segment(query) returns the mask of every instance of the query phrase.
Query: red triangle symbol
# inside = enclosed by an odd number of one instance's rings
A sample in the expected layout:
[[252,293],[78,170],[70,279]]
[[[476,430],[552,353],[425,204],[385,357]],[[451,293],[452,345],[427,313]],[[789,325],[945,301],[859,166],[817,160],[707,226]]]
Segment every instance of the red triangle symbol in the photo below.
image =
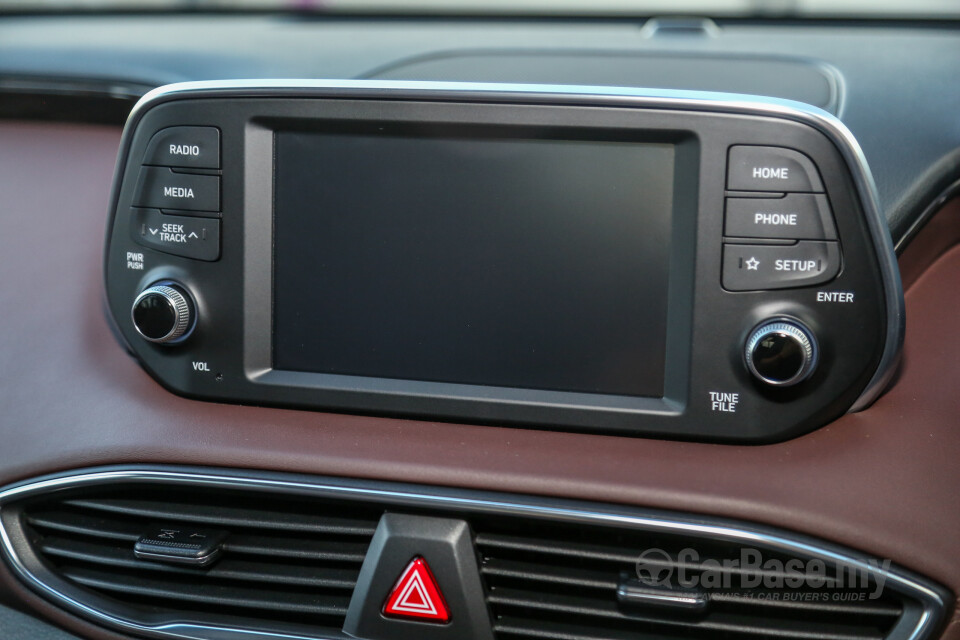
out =
[[387,599],[383,612],[387,616],[414,618],[419,620],[443,623],[449,622],[450,618],[448,609],[434,577],[425,560],[421,557],[415,557],[401,575]]

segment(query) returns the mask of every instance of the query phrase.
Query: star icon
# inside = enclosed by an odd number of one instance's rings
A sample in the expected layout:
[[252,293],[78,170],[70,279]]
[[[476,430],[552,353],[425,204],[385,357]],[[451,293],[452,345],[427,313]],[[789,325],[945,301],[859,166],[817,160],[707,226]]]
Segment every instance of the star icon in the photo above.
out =
[[755,257],[752,257],[745,261],[748,270],[757,270],[760,263]]

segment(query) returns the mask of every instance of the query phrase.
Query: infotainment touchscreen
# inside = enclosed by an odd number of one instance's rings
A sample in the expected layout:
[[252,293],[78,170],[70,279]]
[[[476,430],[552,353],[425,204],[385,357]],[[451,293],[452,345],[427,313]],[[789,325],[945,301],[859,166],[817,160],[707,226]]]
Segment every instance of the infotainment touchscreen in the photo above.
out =
[[671,223],[674,202],[675,146],[657,142],[546,137],[535,131],[425,134],[417,131],[385,131],[372,127],[357,132],[279,131],[275,134],[273,306],[273,367],[280,370],[661,398],[664,388]]

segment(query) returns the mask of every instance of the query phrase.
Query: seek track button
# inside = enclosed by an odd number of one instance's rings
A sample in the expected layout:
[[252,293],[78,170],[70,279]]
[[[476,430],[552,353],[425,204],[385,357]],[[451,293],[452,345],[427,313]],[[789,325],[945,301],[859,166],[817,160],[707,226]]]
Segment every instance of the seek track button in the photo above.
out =
[[730,291],[743,291],[793,288],[820,284],[831,280],[839,273],[841,260],[838,242],[802,241],[790,246],[770,245],[746,245],[724,244],[722,283],[724,288]]
[[215,219],[165,215],[156,209],[132,209],[131,234],[137,243],[163,252],[188,258],[206,261],[216,261],[219,257],[220,221]]

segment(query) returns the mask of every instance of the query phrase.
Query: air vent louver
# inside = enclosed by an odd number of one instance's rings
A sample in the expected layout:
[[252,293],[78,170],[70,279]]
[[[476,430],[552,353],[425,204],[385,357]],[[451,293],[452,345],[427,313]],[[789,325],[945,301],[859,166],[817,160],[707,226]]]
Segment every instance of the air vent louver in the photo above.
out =
[[[344,638],[343,627],[364,559],[382,516],[388,512],[466,520],[471,528],[490,621],[497,640],[929,640],[943,617],[950,595],[924,579],[810,540],[722,523],[606,506],[448,490],[271,475],[138,469],[134,471],[102,471],[33,483],[0,494],[4,549],[13,569],[38,591],[72,612],[134,635],[225,640]],[[212,532],[220,554],[203,567],[138,558],[133,547],[146,532],[150,541],[167,525]]]
[[[227,615],[241,616],[248,624],[280,622],[340,630],[359,571],[382,511],[329,503],[299,500],[260,493],[209,492],[185,489],[142,489],[135,491],[98,491],[92,495],[33,504],[23,514],[37,551],[65,579],[121,602],[148,611],[166,610],[185,614],[215,611]],[[137,539],[153,523],[210,527],[229,531],[220,559],[210,568],[197,568],[139,559],[132,552]]]
[[[825,562],[823,572],[803,577],[803,571],[779,571],[774,567],[785,566],[791,556],[741,545],[679,535],[667,536],[613,529],[574,527],[563,525],[513,527],[476,522],[476,541],[498,640],[606,640],[766,638],[782,640],[880,640],[888,636],[905,611],[902,598],[890,592],[876,593],[876,583],[863,573],[838,572]],[[679,581],[700,586],[695,592],[705,595],[708,604],[704,611],[675,610],[647,603],[630,607],[618,602],[618,588],[628,581],[648,585],[664,595],[681,594]],[[746,548],[748,563],[761,559],[759,572],[744,564],[742,554]],[[638,569],[648,582],[638,580]]]

